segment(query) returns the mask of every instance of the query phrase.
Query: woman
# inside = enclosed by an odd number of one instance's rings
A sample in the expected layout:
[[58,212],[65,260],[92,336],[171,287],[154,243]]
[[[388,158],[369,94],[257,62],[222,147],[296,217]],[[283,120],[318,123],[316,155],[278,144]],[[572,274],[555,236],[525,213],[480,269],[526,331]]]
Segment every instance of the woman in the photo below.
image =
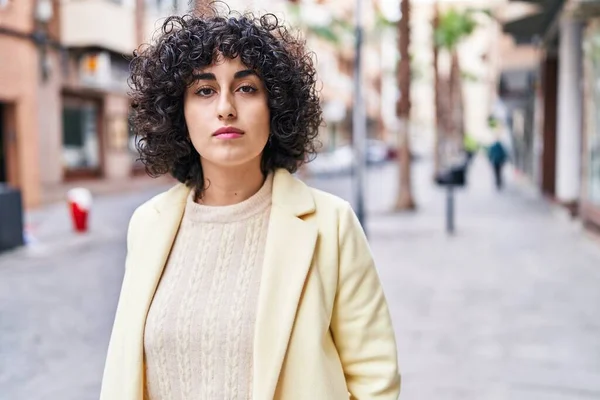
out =
[[397,399],[400,385],[395,340],[386,303],[365,237],[349,205],[336,197],[307,187],[291,175],[314,149],[313,143],[322,119],[315,83],[315,69],[301,42],[291,36],[274,17],[215,15],[204,17],[171,17],[165,22],[157,42],[134,55],[131,80],[135,128],[140,138],[140,155],[151,175],[170,173],[182,183],[137,208],[129,224],[126,269],[106,363],[101,400],[254,399],[314,400],[357,399]]

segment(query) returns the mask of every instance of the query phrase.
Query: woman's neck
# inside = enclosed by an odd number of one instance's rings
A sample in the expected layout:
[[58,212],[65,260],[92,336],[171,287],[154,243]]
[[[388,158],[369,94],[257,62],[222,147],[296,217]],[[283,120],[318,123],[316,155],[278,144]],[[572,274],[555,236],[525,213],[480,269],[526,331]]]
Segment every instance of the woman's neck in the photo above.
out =
[[265,177],[262,173],[260,166],[256,167],[243,166],[231,168],[224,168],[220,166],[202,164],[205,183],[205,189],[200,197],[196,199],[196,202],[210,206],[225,206],[239,203],[251,197],[258,192],[264,183]]

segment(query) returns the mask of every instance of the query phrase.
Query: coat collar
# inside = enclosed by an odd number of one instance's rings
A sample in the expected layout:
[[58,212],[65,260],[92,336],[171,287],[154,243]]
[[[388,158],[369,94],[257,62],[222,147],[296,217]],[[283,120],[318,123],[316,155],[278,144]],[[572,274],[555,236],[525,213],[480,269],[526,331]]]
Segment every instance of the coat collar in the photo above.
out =
[[[302,182],[293,177],[288,171],[281,169],[275,172],[273,185],[272,204],[259,292],[254,336],[254,375],[253,398],[257,400],[269,400],[273,399],[290,338],[299,302],[312,259],[317,238],[317,227],[313,220],[299,218],[315,212],[315,203],[311,190]],[[130,348],[140,348],[143,361],[143,331],[147,314],[181,222],[190,188],[180,184],[152,201],[155,214],[144,233],[148,246],[133,256],[132,264],[141,264],[145,268],[135,268],[129,280],[140,301],[130,304],[139,324],[134,331]]]
[[[290,214],[298,217],[315,212],[315,203],[311,192],[307,185],[301,181],[297,179],[285,169],[277,169],[274,173],[272,204],[284,210]],[[191,189],[185,185],[181,183],[175,186],[154,201],[154,208],[160,214],[165,212],[170,213],[174,211],[182,217],[187,197]]]

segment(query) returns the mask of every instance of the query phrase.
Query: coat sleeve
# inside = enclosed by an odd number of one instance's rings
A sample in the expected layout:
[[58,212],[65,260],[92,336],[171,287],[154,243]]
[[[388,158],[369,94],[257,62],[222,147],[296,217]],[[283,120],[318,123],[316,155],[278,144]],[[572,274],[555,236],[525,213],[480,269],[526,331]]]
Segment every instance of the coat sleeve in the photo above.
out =
[[[101,389],[100,400],[116,400],[128,398],[123,389],[124,385],[120,365],[121,361],[128,352],[123,341],[123,335],[119,328],[127,325],[125,321],[125,315],[123,311],[123,307],[124,299],[127,293],[122,285],[117,308],[115,315],[115,319],[107,353],[102,381]],[[140,220],[138,208],[131,217],[127,232],[127,254],[125,264],[125,275],[127,275],[129,268],[131,251],[134,246],[136,234],[139,228]]]
[[139,208],[134,211],[130,219],[127,231],[126,244],[127,248],[127,252],[125,264],[125,269],[127,269],[130,262],[130,255],[133,248],[136,235],[136,231],[141,221],[139,215],[141,212]]
[[381,285],[365,235],[356,217],[349,204],[347,202],[340,213],[339,228],[339,262],[338,285],[332,316],[331,330],[343,367],[350,399],[357,400],[394,400],[398,398],[400,390],[400,377],[398,367],[396,342],[389,312]]

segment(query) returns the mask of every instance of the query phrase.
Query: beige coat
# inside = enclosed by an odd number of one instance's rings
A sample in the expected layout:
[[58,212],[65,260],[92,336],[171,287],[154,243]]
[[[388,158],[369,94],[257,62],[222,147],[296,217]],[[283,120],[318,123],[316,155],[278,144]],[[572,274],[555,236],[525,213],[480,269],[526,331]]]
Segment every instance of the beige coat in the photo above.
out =
[[[349,204],[329,194],[308,187],[284,170],[278,170],[274,176],[272,205],[255,326],[253,400],[331,400],[350,399],[398,399],[400,385],[395,339],[386,302],[365,236]],[[100,400],[142,400],[144,390],[144,361],[143,338],[146,316],[181,221],[189,189],[181,184],[147,202],[136,210],[130,222],[126,269],[107,357]]]

